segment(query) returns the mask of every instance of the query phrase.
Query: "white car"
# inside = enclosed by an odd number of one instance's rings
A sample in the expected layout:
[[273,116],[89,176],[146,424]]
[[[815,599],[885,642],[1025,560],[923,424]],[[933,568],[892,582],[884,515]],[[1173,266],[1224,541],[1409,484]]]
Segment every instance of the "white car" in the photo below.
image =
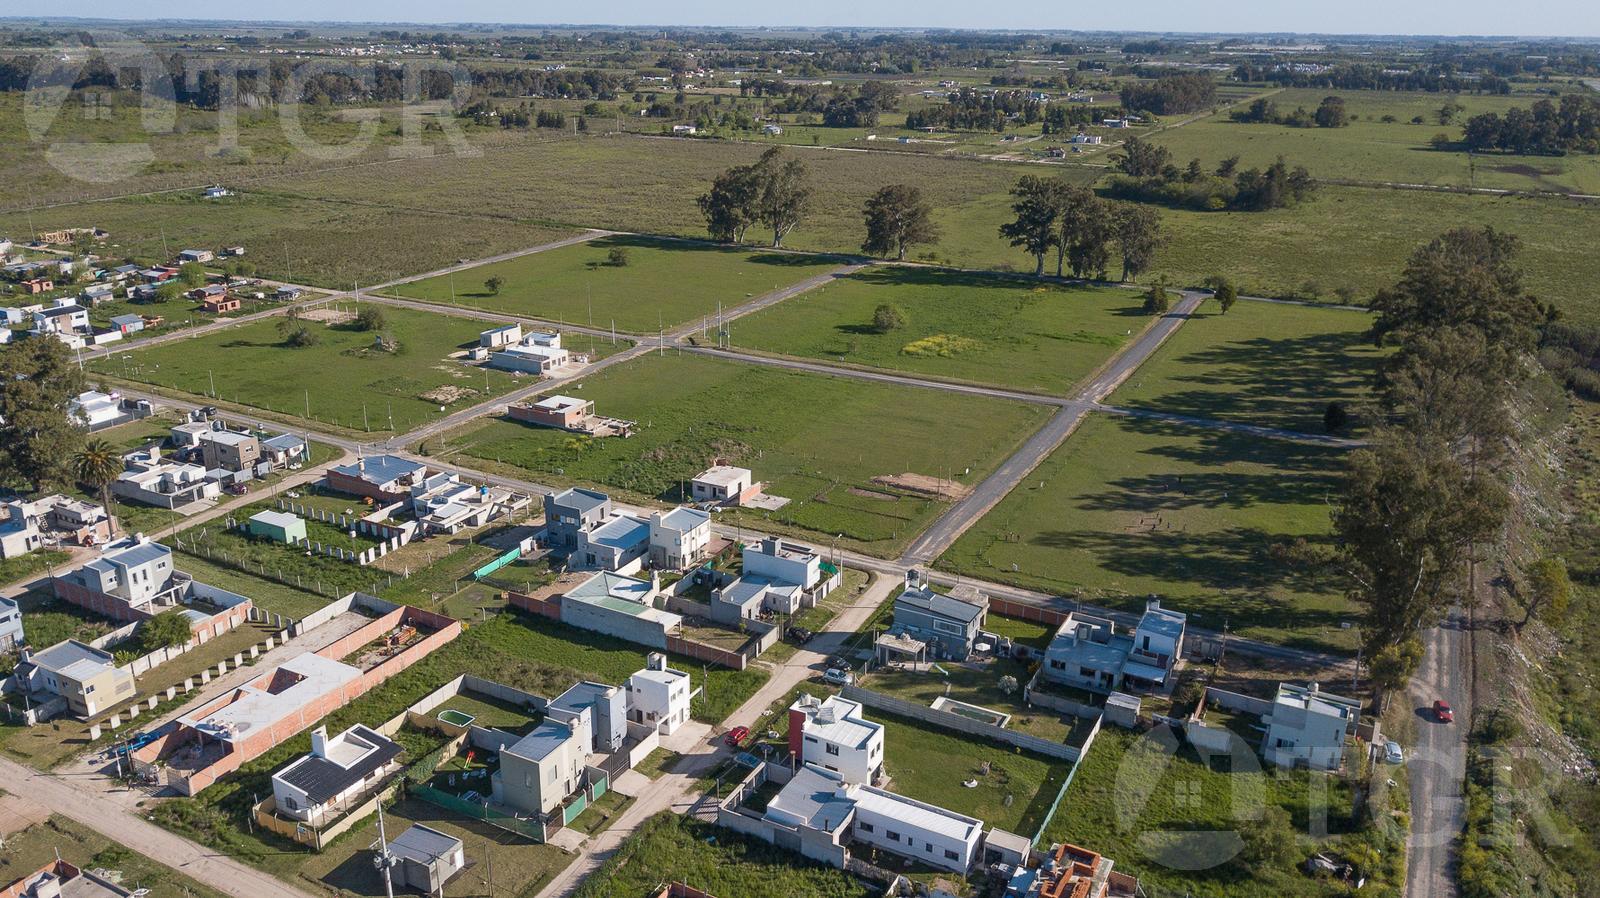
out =
[[823,675],[823,679],[830,684],[844,686],[853,684],[853,676],[850,671],[833,668],[828,668]]
[[1403,751],[1399,743],[1391,739],[1386,742],[1384,753],[1384,759],[1387,763],[1396,764],[1403,764],[1405,759]]

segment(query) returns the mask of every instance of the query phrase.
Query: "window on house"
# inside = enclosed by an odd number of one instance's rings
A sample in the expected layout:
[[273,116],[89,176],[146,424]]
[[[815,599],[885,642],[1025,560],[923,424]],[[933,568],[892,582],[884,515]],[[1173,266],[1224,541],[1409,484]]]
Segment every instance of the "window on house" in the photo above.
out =
[[950,860],[959,860],[959,856],[958,852],[947,849],[944,852],[946,858]]
[[1057,670],[1064,670],[1066,666],[1064,661],[1056,660],[1052,660],[1049,662],[1051,668]]
[[1081,667],[1079,672],[1081,677],[1092,678],[1096,677],[1097,673],[1096,671],[1088,667]]
[[298,803],[294,797],[286,795],[284,803],[285,808],[292,811],[298,809]]
[[825,750],[827,754],[833,755],[837,756],[840,752],[838,746],[830,744],[825,746]]
[[872,824],[863,822],[859,822],[857,826],[861,831],[870,833],[875,831]]
[[901,838],[899,833],[892,831],[887,831],[886,834],[890,840],[895,842],[899,842]]
[[932,853],[934,849],[933,843],[925,843],[925,849],[926,853]]

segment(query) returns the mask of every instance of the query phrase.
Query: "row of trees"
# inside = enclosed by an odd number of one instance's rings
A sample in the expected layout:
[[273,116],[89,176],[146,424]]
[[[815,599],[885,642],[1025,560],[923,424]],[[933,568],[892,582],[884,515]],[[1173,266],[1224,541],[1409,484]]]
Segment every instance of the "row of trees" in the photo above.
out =
[[1163,75],[1153,81],[1140,81],[1129,83],[1121,89],[1122,105],[1129,109],[1145,110],[1160,115],[1171,115],[1193,112],[1214,105],[1217,99],[1216,84],[1209,75],[1198,73]]
[[907,115],[906,127],[914,129],[934,127],[952,130],[981,131],[1003,131],[1013,114],[1018,122],[1028,124],[1039,122],[1046,112],[1046,105],[1026,91],[1011,90],[979,92],[968,87],[948,94],[946,103],[912,111]]
[[1327,96],[1321,101],[1315,111],[1308,111],[1302,106],[1287,114],[1280,112],[1275,102],[1267,98],[1261,98],[1252,102],[1247,108],[1229,113],[1232,121],[1243,123],[1279,124],[1295,127],[1309,127],[1334,128],[1348,126],[1350,119],[1344,100],[1337,96]]
[[1036,258],[1035,274],[1043,274],[1046,257],[1054,252],[1058,277],[1069,267],[1074,276],[1104,279],[1114,246],[1120,256],[1123,281],[1133,281],[1150,266],[1162,242],[1159,214],[1146,205],[1103,200],[1090,188],[1056,179],[1026,175],[1012,188],[1014,219],[998,228],[1001,236]]
[[1559,104],[1546,100],[1538,100],[1530,108],[1514,107],[1501,114],[1490,112],[1471,117],[1463,124],[1463,141],[1467,148],[1476,151],[1499,151],[1520,154],[1557,155],[1569,152],[1600,153],[1600,101],[1574,94],[1561,97]]
[[714,239],[729,242],[742,243],[750,227],[759,224],[771,229],[773,247],[780,247],[784,238],[803,218],[810,206],[813,194],[808,169],[801,160],[788,157],[780,147],[773,147],[764,153],[755,164],[732,167],[716,177],[707,193],[698,198],[697,202],[707,222],[707,230]]
[[[1517,244],[1512,236],[1491,229],[1460,229],[1445,233],[1413,253],[1398,283],[1375,297],[1374,339],[1399,346],[1380,371],[1376,390],[1384,419],[1374,432],[1369,447],[1353,452],[1333,523],[1349,597],[1362,608],[1363,646],[1375,684],[1384,689],[1398,688],[1412,675],[1422,655],[1419,631],[1440,621],[1453,602],[1472,599],[1472,568],[1479,545],[1500,534],[1512,506],[1504,472],[1511,445],[1512,407],[1519,388],[1535,369],[1529,360],[1540,328],[1552,314],[1526,291],[1515,263]],[[1517,577],[1511,594],[1522,599],[1528,616],[1551,613],[1563,604],[1564,567],[1556,560],[1541,560]]]
[[1390,65],[1366,63],[1338,64],[1319,71],[1311,71],[1295,66],[1276,63],[1242,63],[1235,67],[1234,79],[1243,82],[1267,82],[1287,86],[1348,90],[1375,90],[1505,94],[1510,92],[1510,84],[1505,78],[1489,75],[1477,76],[1451,65],[1431,65],[1400,69]]
[[1183,170],[1174,165],[1167,147],[1130,137],[1116,161],[1121,175],[1110,179],[1107,189],[1113,197],[1204,211],[1262,211],[1292,205],[1309,198],[1316,190],[1315,182],[1303,165],[1291,169],[1281,156],[1265,169],[1238,169],[1238,156],[1223,160],[1213,171],[1206,171],[1199,159],[1192,159]]

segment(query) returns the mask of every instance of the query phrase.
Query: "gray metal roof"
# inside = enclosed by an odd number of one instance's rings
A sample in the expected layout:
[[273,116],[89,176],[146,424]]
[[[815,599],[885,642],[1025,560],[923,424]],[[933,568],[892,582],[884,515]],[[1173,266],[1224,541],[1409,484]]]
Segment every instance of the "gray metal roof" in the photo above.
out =
[[522,758],[534,761],[542,760],[575,736],[572,728],[562,723],[547,720],[525,735],[514,744],[504,750]]
[[596,491],[580,488],[570,488],[548,497],[548,501],[557,506],[574,510],[581,515],[586,514],[600,508],[609,503],[610,498],[607,494]]
[[970,623],[982,615],[986,609],[982,606],[928,590],[918,590],[906,589],[896,600],[896,605],[904,604],[931,614],[965,623]]
[[399,744],[358,723],[335,739],[346,739],[353,736],[373,745],[374,749],[361,757],[355,764],[346,767],[328,759],[307,755],[280,773],[276,777],[304,792],[311,803],[320,804],[334,798],[362,781],[397,757],[402,750]]
[[463,846],[462,840],[419,823],[413,825],[390,842],[389,848],[395,855],[418,863],[427,864],[449,855]]
[[423,469],[425,465],[392,455],[378,455],[368,457],[357,463],[338,466],[332,469],[346,476],[362,479],[375,484],[381,484],[390,482]]

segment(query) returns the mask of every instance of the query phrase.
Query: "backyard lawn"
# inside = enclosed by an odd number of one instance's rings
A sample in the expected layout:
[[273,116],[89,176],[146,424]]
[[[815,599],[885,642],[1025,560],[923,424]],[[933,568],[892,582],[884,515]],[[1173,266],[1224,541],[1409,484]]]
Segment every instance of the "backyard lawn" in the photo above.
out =
[[485,321],[385,307],[383,333],[399,344],[392,353],[375,345],[380,333],[360,330],[354,325],[306,321],[316,345],[297,347],[287,344],[275,320],[259,321],[193,339],[117,354],[94,364],[95,371],[192,395],[208,397],[355,432],[402,432],[516,387],[520,381],[505,372],[465,365],[449,356],[477,343],[478,334],[490,325]]
[[1329,499],[1342,463],[1342,450],[1140,419],[1093,415],[1024,482],[960,538],[937,562],[941,568],[1132,611],[1142,608],[1146,595],[1159,594],[1168,607],[1188,613],[1193,627],[1323,649],[1349,650],[1354,647],[1354,631],[1340,628],[1355,612],[1337,589],[1324,557],[1329,548]]
[[28,643],[36,649],[43,649],[67,639],[89,642],[117,628],[120,624],[89,610],[56,598],[48,587],[43,589],[32,589],[15,598],[23,615],[24,633]]
[[1367,333],[1373,319],[1368,313],[1303,305],[1241,301],[1224,315],[1208,300],[1109,399],[1109,404],[1145,408],[1312,433],[1324,433],[1324,414],[1330,402],[1339,402],[1352,417],[1366,398],[1384,351],[1374,347]]
[[945,500],[874,482],[873,478],[911,472],[931,478],[951,477],[960,485],[974,485],[1048,419],[1048,407],[979,398],[937,390],[895,386],[738,363],[692,354],[649,355],[583,380],[580,396],[595,401],[598,413],[639,421],[640,431],[631,438],[591,440],[502,419],[476,422],[423,446],[425,453],[447,458],[458,455],[546,483],[590,483],[631,498],[677,502],[682,484],[717,459],[751,468],[768,492],[792,500],[776,512],[746,510],[718,515],[757,527],[807,531],[818,538],[842,534],[846,543],[878,555],[894,555],[949,505]]
[[[985,274],[923,268],[879,267],[854,274],[731,323],[730,331],[734,345],[755,350],[890,369],[930,377],[977,382],[1054,394],[1066,394],[1152,319],[1141,311],[1138,292],[1105,287],[1057,286]],[[904,322],[894,329],[879,329],[874,322],[874,311],[884,303],[897,308]]]
[[[719,304],[725,311],[761,295],[839,267],[841,259],[687,241],[619,235],[528,255],[392,288],[396,295],[565,323],[644,334],[716,314]],[[485,286],[489,277],[503,280],[497,292]],[[620,250],[621,265],[610,257]]]
[[[1078,730],[1077,719],[1042,707],[1031,707],[1024,702],[1022,693],[1030,678],[1027,665],[1011,659],[998,659],[990,662],[940,663],[937,670],[923,671],[892,668],[879,669],[866,676],[861,685],[865,688],[927,706],[942,697],[1010,715],[1006,728],[1056,742],[1070,743]],[[999,686],[1003,676],[1012,676],[1016,681],[1015,687],[1009,694]]]
[[[1240,744],[1235,753],[1202,759],[1163,727],[1142,737],[1114,727],[1104,727],[1080,766],[1060,809],[1045,832],[1046,842],[1065,841],[1087,846],[1116,860],[1116,867],[1171,895],[1191,894],[1196,898],[1322,898],[1349,894],[1345,887],[1307,876],[1295,867],[1320,848],[1337,852],[1373,839],[1389,866],[1386,870],[1362,870],[1369,877],[1367,889],[1377,894],[1392,894],[1394,870],[1402,869],[1403,845],[1383,844],[1378,832],[1360,833],[1353,819],[1351,787],[1337,775],[1263,768],[1260,759]],[[1247,864],[1237,857],[1243,844],[1241,837],[1270,805],[1284,809],[1294,834],[1287,860],[1274,864]],[[1321,839],[1308,835],[1314,828],[1325,824],[1330,835]]]

